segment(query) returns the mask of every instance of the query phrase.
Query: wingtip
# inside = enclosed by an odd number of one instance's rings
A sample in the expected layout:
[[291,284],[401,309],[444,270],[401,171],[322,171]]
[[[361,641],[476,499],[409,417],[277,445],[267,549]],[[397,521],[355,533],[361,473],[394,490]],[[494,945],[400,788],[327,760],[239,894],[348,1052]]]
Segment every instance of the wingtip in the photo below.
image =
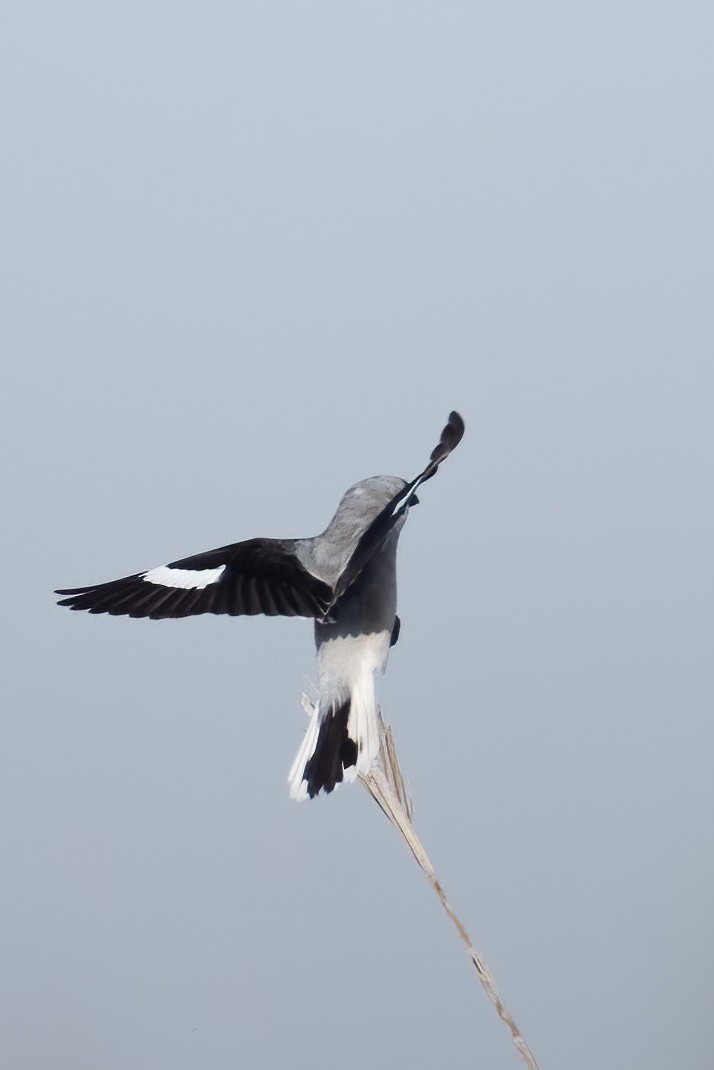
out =
[[449,415],[448,422],[444,429],[443,436],[448,438],[450,449],[453,450],[460,442],[465,432],[465,423],[460,413],[453,409]]
[[465,430],[465,423],[463,418],[459,412],[455,410],[452,410],[449,415],[447,426],[452,428],[458,437],[458,442],[462,438]]
[[458,446],[465,432],[465,424],[463,419],[457,411],[453,410],[450,414],[447,423],[442,431],[439,443],[432,452],[430,460],[438,465]]
[[54,591],[55,595],[61,596],[56,603],[58,606],[67,607],[71,609],[79,608],[77,605],[78,598],[89,589],[87,588],[82,588],[78,589],[58,589]]

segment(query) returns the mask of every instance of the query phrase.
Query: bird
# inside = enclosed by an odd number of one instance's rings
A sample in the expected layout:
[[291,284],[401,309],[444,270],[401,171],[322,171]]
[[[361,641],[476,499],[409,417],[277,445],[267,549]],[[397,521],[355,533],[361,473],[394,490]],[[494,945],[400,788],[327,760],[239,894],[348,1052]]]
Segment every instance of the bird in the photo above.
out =
[[426,482],[461,441],[466,425],[458,412],[452,411],[425,468],[411,482],[395,476],[377,475],[359,481],[344,493],[328,526],[316,537],[293,539],[253,538],[190,556],[116,580],[78,588],[58,589],[59,604],[76,611],[154,619],[178,618],[205,613],[239,615],[297,616],[313,619],[317,661],[317,700],[311,709],[310,721],[288,776],[289,794],[296,801],[330,793],[340,784],[368,774],[379,757],[380,723],[374,684],[376,671],[385,672],[390,647],[396,643],[401,626],[397,611],[396,557],[398,540],[410,508],[420,502],[415,491]]

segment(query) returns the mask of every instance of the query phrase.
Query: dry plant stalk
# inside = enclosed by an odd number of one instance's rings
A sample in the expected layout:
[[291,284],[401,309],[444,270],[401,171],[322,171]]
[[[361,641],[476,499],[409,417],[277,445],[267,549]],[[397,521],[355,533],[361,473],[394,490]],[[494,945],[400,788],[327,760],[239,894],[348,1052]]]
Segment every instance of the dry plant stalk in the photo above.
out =
[[494,978],[487,964],[473,945],[467,932],[447,899],[427,854],[412,825],[412,806],[398,761],[391,728],[385,724],[378,709],[380,725],[380,754],[379,761],[366,776],[360,776],[361,781],[386,815],[402,835],[429,883],[438,896],[444,909],[457,929],[482,985],[500,1017],[510,1030],[514,1043],[526,1065],[532,1070],[538,1070],[538,1064],[498,992]]

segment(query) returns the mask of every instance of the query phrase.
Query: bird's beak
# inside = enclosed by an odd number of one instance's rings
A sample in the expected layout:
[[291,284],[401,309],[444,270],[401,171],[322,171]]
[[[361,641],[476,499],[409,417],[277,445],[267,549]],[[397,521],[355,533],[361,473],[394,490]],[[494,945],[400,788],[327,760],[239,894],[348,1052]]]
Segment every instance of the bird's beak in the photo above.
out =
[[412,495],[412,496],[409,501],[409,507],[411,507],[420,504],[419,498],[418,498],[416,494]]

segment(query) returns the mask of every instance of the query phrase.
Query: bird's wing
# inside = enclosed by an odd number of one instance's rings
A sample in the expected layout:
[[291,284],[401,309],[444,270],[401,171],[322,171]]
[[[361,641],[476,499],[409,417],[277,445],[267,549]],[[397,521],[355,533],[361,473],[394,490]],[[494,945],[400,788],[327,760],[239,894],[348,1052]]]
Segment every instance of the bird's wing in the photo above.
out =
[[158,619],[180,617],[205,613],[240,615],[259,614],[323,618],[333,597],[332,588],[306,570],[294,553],[298,540],[279,540],[258,538],[229,545],[107,583],[73,589],[57,590],[57,594],[65,596],[58,604],[75,610]]
[[359,575],[366,564],[381,547],[397,522],[404,514],[414,498],[418,487],[435,474],[439,466],[461,441],[465,430],[464,422],[459,413],[452,411],[446,425],[442,431],[439,444],[433,450],[428,464],[422,472],[393,497],[362,534],[353,554],[338,579],[332,601],[333,606]]

